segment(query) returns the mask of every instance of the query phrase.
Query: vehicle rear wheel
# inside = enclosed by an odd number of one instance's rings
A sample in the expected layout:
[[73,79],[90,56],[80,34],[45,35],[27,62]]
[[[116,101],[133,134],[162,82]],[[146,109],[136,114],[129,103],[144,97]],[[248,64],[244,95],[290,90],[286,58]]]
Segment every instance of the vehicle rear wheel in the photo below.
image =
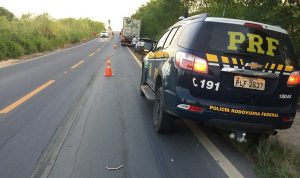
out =
[[166,133],[170,132],[171,128],[172,128],[173,120],[172,116],[164,111],[164,101],[163,88],[161,87],[155,92],[156,98],[154,102],[153,111],[153,122],[154,128],[157,133]]

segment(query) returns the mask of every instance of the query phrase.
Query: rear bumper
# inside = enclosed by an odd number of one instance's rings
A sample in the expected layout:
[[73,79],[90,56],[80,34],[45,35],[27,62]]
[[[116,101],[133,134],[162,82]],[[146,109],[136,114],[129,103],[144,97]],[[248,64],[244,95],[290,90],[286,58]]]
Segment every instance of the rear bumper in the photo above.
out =
[[121,38],[120,42],[121,42],[122,45],[125,45],[132,46],[131,41],[129,38]]
[[[202,122],[207,125],[223,129],[230,130],[238,130],[250,132],[264,132],[271,131],[277,129],[286,129],[290,128],[293,122],[293,118],[295,117],[296,109],[292,108],[273,108],[252,106],[244,105],[240,105],[228,103],[224,103],[198,98],[191,96],[188,90],[181,88],[177,87],[176,93],[166,90],[165,93],[165,110],[169,113],[181,118],[193,120]],[[184,104],[202,107],[204,111],[196,112],[187,110],[177,107],[180,104]],[[283,120],[284,117],[287,120]]]

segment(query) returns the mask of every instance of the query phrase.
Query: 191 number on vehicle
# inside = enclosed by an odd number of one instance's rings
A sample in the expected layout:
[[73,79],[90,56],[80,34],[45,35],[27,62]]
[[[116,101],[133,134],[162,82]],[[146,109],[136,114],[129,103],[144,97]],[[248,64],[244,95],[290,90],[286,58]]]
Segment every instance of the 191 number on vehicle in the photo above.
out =
[[[220,82],[215,83],[215,82],[208,80],[202,79],[204,80],[201,80],[199,84],[200,84],[200,89],[201,88],[209,90],[213,90],[218,91],[220,86]],[[193,78],[193,84],[196,88],[197,87],[199,86],[196,82],[196,78]]]

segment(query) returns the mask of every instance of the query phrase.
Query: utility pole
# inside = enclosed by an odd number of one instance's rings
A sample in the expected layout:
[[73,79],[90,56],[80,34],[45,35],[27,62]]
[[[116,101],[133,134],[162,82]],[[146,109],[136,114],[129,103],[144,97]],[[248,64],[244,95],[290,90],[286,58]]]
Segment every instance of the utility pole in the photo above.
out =
[[110,34],[111,36],[112,34],[111,21],[112,20],[108,19],[108,30]]

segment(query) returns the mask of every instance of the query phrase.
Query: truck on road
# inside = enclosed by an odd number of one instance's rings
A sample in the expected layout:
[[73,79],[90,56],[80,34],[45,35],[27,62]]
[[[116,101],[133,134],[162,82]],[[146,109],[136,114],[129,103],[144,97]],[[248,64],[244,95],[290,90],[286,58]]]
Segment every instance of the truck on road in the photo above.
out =
[[138,20],[127,17],[124,17],[123,20],[123,28],[121,32],[121,45],[131,45],[132,40],[134,37],[138,37],[140,36],[141,20]]

